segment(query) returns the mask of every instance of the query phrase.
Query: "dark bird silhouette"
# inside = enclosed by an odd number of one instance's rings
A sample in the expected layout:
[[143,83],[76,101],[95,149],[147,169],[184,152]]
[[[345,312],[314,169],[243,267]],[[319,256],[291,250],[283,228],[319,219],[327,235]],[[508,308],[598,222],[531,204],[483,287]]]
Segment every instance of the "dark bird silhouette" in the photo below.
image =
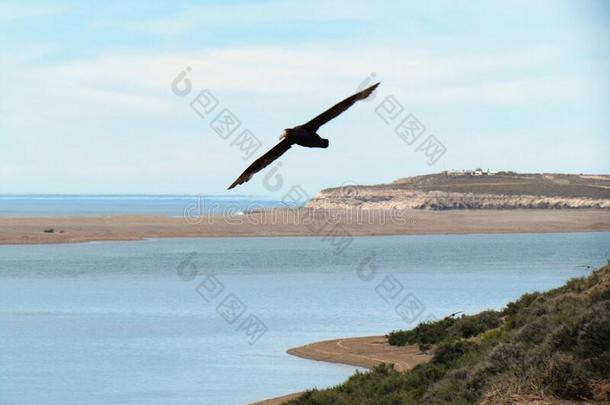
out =
[[589,265],[579,265],[575,267],[579,267],[589,269],[593,269],[593,266]]
[[463,311],[460,311],[453,313],[445,317],[445,319],[451,318],[458,314],[463,313]]
[[379,83],[373,85],[345,99],[306,123],[289,129],[285,129],[280,137],[280,142],[270,150],[251,164],[227,189],[231,189],[238,185],[246,182],[250,180],[254,174],[266,167],[283,154],[294,144],[311,148],[327,148],[329,144],[328,139],[321,138],[316,132],[320,127],[338,116],[349,108],[357,101],[367,98],[377,87]]

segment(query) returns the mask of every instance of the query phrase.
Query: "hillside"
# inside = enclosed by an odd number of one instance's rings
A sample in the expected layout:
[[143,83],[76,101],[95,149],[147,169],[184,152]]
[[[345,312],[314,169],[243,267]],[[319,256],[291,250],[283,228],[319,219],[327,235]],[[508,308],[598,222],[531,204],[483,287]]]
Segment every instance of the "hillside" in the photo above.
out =
[[484,173],[470,174],[444,172],[440,173],[399,179],[390,184],[337,187],[323,190],[308,202],[307,208],[347,209],[351,208],[372,209],[431,209],[435,210],[456,209],[505,209],[528,208],[542,209],[571,208],[610,208],[610,175],[533,174],[520,174],[512,172],[499,172],[490,176]]
[[420,324],[414,330],[391,332],[387,338],[392,345],[419,344],[421,350],[433,352],[432,362],[418,365],[408,372],[398,372],[390,365],[381,365],[369,372],[357,373],[346,382],[330,389],[309,391],[286,403],[294,405],[355,404],[369,405],[412,404],[523,404],[530,403],[543,404],[606,403],[610,403],[610,291],[610,264],[583,278],[571,280],[562,287],[543,293],[526,294],[500,311],[485,311],[476,315],[455,318],[449,317],[435,322]]

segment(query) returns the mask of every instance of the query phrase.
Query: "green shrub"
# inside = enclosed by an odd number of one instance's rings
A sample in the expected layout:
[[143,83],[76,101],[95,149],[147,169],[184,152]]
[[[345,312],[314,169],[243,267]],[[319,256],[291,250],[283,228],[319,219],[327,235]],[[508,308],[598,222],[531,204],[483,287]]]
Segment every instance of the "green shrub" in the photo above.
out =
[[458,328],[459,334],[462,338],[467,338],[478,335],[488,330],[493,329],[499,326],[501,322],[501,314],[496,311],[484,311],[476,315],[470,316],[464,316],[457,321],[456,327]]
[[469,376],[470,375],[467,369],[463,368],[462,368],[455,370],[451,375],[450,377],[457,380],[466,380]]
[[442,365],[431,363],[418,365],[407,378],[407,382],[410,386],[422,388],[420,389],[419,394],[423,393],[427,388],[441,379],[445,376],[447,369]]
[[478,402],[480,393],[472,389],[462,380],[458,379],[452,374],[434,386],[427,395],[423,397],[421,403],[424,404],[445,404],[468,405]]
[[518,300],[514,302],[508,303],[506,307],[503,311],[503,315],[509,316],[516,315],[521,312],[524,308],[528,307],[534,300],[540,296],[540,292],[535,292],[533,293],[527,293],[521,296]]
[[524,351],[518,346],[512,343],[503,343],[493,349],[489,354],[487,360],[488,364],[486,369],[493,373],[500,373],[506,370],[516,364],[522,362],[525,356]]
[[457,341],[441,343],[435,351],[432,361],[437,364],[449,364],[454,362],[459,359],[465,354],[470,351],[474,350],[479,346],[475,343],[470,341],[462,340]]
[[567,351],[572,349],[576,343],[576,330],[564,324],[562,324],[550,333],[548,340],[553,350]]
[[608,378],[610,375],[610,316],[607,312],[603,318],[595,319],[585,325],[581,334],[578,339],[578,353],[587,360],[587,363],[590,367],[592,373],[598,376]]
[[389,344],[401,346],[408,344],[437,344],[443,341],[450,341],[462,338],[467,338],[478,335],[488,330],[498,327],[502,321],[501,314],[496,311],[484,311],[476,315],[468,316],[463,316],[460,318],[447,317],[439,321],[421,323],[413,329],[405,331],[394,331],[387,335]]
[[591,397],[591,392],[586,373],[577,365],[572,357],[561,353],[557,353],[550,359],[548,369],[546,373],[544,382],[550,389],[552,393],[560,398],[567,399],[585,399]]
[[423,353],[427,353],[429,349],[430,351],[431,345],[429,344],[419,343],[418,346],[419,350]]
[[579,339],[579,345],[582,354],[587,357],[591,357],[599,355],[610,350],[610,318],[607,313],[605,318],[595,319],[585,325]]
[[420,343],[427,344],[435,344],[446,338],[449,332],[449,328],[457,321],[453,318],[445,318],[441,320],[421,323],[411,330],[403,331],[394,331],[387,335],[388,341],[390,345],[402,346],[408,344],[416,344]]
[[610,288],[608,288],[597,293],[595,297],[594,298],[596,301],[601,300],[610,300]]
[[548,334],[549,330],[549,325],[548,316],[542,316],[531,321],[525,324],[520,330],[516,337],[517,340],[525,343],[532,344],[538,344],[542,342]]

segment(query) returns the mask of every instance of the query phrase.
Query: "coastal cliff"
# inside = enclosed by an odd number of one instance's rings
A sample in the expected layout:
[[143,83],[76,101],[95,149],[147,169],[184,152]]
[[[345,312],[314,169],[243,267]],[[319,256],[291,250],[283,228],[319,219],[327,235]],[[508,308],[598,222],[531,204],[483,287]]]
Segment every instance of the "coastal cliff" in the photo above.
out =
[[437,210],[460,209],[549,209],[584,208],[610,209],[610,175],[532,174],[520,174],[512,172],[500,172],[492,175],[482,171],[474,172],[447,172],[399,179],[390,184],[363,186],[350,185],[322,190],[307,203],[306,207],[321,209],[368,209],[373,210],[396,209],[418,209]]

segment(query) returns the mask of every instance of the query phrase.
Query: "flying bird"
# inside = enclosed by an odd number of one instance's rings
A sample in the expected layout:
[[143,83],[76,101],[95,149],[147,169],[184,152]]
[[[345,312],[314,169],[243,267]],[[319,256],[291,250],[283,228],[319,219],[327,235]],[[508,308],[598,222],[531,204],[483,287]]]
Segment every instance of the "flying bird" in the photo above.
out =
[[461,313],[463,313],[463,311],[460,311],[453,313],[445,317],[445,319],[451,318]]
[[352,106],[356,101],[365,99],[375,90],[380,83],[377,83],[351,96],[340,102],[321,114],[304,124],[284,130],[280,136],[280,142],[250,165],[227,189],[231,189],[238,185],[249,181],[255,173],[259,172],[283,154],[294,145],[298,145],[311,148],[327,148],[329,144],[328,139],[321,138],[316,132],[320,127],[338,116]]

